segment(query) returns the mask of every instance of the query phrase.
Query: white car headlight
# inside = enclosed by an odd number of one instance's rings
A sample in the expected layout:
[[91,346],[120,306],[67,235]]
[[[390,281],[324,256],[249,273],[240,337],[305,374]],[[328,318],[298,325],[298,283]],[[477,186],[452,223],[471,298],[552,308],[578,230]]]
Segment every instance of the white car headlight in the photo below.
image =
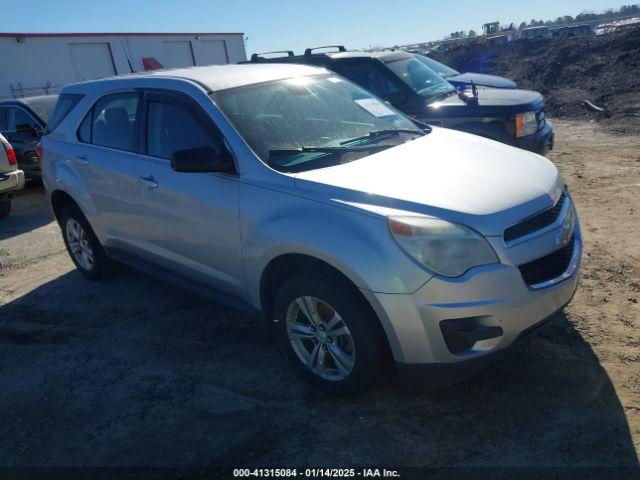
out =
[[515,119],[515,131],[516,137],[522,137],[535,134],[538,128],[538,123],[535,112],[531,111],[531,112],[520,113],[516,114]]
[[436,273],[449,277],[458,277],[474,266],[498,263],[499,259],[490,245],[480,234],[465,226],[434,218],[414,216],[389,217],[389,228],[392,235],[403,250],[418,262]]

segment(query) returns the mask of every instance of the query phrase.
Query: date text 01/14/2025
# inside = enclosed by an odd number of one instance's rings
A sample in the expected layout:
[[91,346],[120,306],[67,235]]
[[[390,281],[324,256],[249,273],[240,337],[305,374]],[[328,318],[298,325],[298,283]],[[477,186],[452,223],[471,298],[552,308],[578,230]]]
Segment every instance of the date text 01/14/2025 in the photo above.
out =
[[233,478],[250,477],[260,477],[264,478],[285,477],[318,478],[355,478],[359,477],[366,478],[399,478],[400,474],[397,470],[393,470],[382,468],[364,468],[360,469],[348,468],[308,468],[304,469],[288,468],[259,468],[255,469],[242,468],[233,470]]

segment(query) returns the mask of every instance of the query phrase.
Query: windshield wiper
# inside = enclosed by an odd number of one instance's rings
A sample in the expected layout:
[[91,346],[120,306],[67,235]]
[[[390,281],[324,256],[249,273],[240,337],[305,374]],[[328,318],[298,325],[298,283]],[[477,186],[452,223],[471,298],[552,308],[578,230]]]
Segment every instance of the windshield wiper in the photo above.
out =
[[336,146],[338,147],[304,146],[295,148],[273,149],[269,149],[269,154],[281,155],[312,152],[325,153],[343,153],[364,151],[368,151],[374,149],[379,149],[386,148],[389,146],[381,145],[369,145],[371,146],[354,147]]
[[372,131],[365,135],[357,137],[341,142],[341,145],[349,144],[349,143],[375,138],[381,136],[393,134],[397,135],[401,133],[412,134],[416,135],[423,136],[430,132],[430,129],[419,130],[411,129],[383,129],[379,130]]

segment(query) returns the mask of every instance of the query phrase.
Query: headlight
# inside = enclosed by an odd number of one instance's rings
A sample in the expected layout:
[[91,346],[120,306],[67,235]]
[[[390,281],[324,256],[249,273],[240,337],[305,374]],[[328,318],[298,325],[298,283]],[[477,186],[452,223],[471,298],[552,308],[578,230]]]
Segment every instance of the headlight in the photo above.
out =
[[499,260],[489,243],[478,233],[464,226],[433,218],[405,216],[389,218],[389,228],[392,235],[403,250],[418,262],[434,272],[449,277],[456,277],[461,275],[471,268],[475,266],[497,263]]
[[535,134],[537,130],[538,124],[535,112],[516,113],[515,120],[515,131],[516,137],[521,137],[530,135]]

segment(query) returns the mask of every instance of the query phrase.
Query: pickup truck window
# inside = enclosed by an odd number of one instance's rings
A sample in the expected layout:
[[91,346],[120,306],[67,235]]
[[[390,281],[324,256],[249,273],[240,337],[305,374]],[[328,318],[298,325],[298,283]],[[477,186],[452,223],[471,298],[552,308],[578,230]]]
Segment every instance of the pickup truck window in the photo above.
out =
[[394,97],[401,93],[402,84],[398,85],[383,72],[383,68],[379,62],[367,61],[365,62],[336,62],[332,67],[333,70],[357,84],[365,88],[381,98],[386,99]]
[[458,75],[461,73],[449,67],[428,57],[422,55],[416,54],[415,57],[429,68],[445,79],[449,77]]
[[417,59],[413,57],[385,62],[385,65],[399,78],[417,93],[428,101],[445,93],[453,92],[456,89],[439,75]]
[[40,124],[24,109],[17,107],[7,107],[7,131],[10,132],[29,130],[37,131],[41,129]]
[[[381,141],[386,149],[417,136],[413,132],[422,133],[412,121],[392,107],[351,82],[333,75],[317,75],[292,78],[230,89],[213,93],[212,97],[247,142],[262,160],[276,169],[288,171],[303,171],[357,159],[381,149]],[[401,133],[368,136],[372,132],[384,130],[388,131],[402,129]]]

